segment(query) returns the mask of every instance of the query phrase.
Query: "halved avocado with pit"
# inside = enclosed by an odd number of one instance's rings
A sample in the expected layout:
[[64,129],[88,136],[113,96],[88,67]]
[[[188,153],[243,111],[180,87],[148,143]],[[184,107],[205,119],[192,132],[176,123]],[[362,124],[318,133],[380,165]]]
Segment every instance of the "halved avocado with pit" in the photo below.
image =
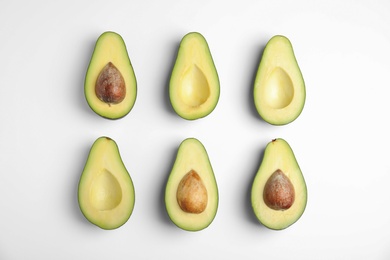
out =
[[124,40],[120,35],[114,32],[109,31],[101,34],[96,43],[86,74],[84,85],[84,90],[86,99],[91,109],[101,116],[110,119],[117,119],[123,117],[129,113],[134,106],[137,94],[137,84],[135,75],[127,50]]
[[167,182],[165,192],[165,203],[168,214],[173,223],[182,229],[189,231],[199,231],[209,226],[212,222],[216,215],[218,206],[218,189],[215,177],[206,149],[200,141],[194,138],[188,138],[181,143],[177,153],[177,156]]
[[252,185],[251,196],[251,202],[256,217],[263,225],[271,229],[280,230],[287,228],[294,223],[301,217],[305,210],[307,202],[307,188],[306,183],[293,151],[288,143],[283,139],[280,138],[270,141],[266,147],[262,161]]

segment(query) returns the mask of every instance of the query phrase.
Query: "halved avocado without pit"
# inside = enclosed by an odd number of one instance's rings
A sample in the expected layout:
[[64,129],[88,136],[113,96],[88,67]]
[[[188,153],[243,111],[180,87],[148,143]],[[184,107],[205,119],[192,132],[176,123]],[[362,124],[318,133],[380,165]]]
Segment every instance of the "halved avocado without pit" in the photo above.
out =
[[189,120],[195,120],[209,115],[214,109],[218,102],[220,91],[220,86],[218,74],[206,39],[199,32],[192,32],[187,34],[182,38],[175,63],[172,72],[170,80],[169,91],[170,100],[173,108],[178,115],[183,118]]
[[267,122],[273,125],[283,125],[293,122],[301,113],[305,104],[306,90],[304,80],[296,59],[291,42],[284,36],[280,35],[276,35],[269,40],[265,48],[259,65],[254,84],[254,104],[260,116]]
[[116,142],[112,139],[108,137],[100,137],[95,141],[90,150],[89,155],[79,181],[78,190],[78,200],[80,209],[88,221],[101,228],[109,230],[118,228],[127,222],[131,215],[135,204],[135,193],[132,180],[121,158]]
[[96,43],[86,74],[84,85],[84,90],[86,99],[91,109],[101,116],[110,119],[117,119],[123,117],[129,113],[133,107],[137,96],[137,84],[135,75],[127,50],[124,40],[120,35],[114,32],[109,31],[101,34]]

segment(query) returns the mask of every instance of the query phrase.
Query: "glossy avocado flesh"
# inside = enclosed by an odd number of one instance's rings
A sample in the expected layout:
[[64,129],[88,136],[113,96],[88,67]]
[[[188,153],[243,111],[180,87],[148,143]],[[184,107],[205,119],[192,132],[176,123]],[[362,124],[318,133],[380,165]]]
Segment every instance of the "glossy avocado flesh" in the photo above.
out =
[[103,229],[115,229],[126,223],[133,211],[135,200],[135,194],[132,180],[122,161],[117,145],[114,140],[107,137],[100,137],[94,143],[91,149],[83,171],[80,178],[78,189],[78,200],[80,208],[85,217],[92,223]]
[[251,192],[251,201],[254,212],[259,221],[265,226],[271,229],[279,230],[284,229],[296,222],[301,216],[305,209],[307,201],[307,190],[305,181],[299,166],[292,150],[288,143],[282,139],[274,139],[267,145],[262,162],[254,179]]
[[121,36],[114,32],[104,32],[98,39],[95,46],[86,75],[84,89],[86,99],[91,109],[101,116],[110,119],[118,119],[128,114],[134,105],[137,93],[137,86],[136,79],[132,65],[129,58],[126,46]]
[[165,193],[165,201],[167,212],[173,223],[184,230],[193,231],[199,231],[209,226],[213,220],[216,214],[218,206],[218,190],[216,181],[212,167],[207,153],[201,142],[194,138],[189,138],[182,142],[178,150],[177,156],[167,182]]
[[254,86],[254,102],[257,110],[261,117],[267,122],[274,125],[285,125],[295,120],[302,112],[305,102],[306,95],[305,84],[290,41],[284,36],[277,35],[270,39],[265,48],[256,76]]
[[176,60],[172,72],[170,80],[169,92],[171,104],[178,115],[185,119],[192,120],[201,118],[206,116],[212,112],[216,106],[218,102],[220,91],[219,79],[216,68],[213,61],[209,47],[205,39],[200,33],[193,32],[184,36],[180,44]]

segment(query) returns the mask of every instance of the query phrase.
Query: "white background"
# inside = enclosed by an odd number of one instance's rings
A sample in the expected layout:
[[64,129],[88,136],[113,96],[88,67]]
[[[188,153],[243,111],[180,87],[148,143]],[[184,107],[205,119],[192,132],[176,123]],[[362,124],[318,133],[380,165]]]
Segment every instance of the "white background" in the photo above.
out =
[[[0,5],[0,233],[0,259],[293,259],[390,259],[390,151],[389,97],[390,79],[390,5],[388,1],[211,1],[42,1],[2,1]],[[117,141],[124,162],[133,180],[136,191],[136,203],[132,216],[124,226],[112,231],[105,231],[89,223],[80,212],[77,201],[77,185],[92,143],[103,134]],[[256,221],[250,205],[250,188],[267,143],[277,137],[285,138],[294,151],[307,183],[309,196],[306,211],[297,223],[283,231],[268,230]],[[164,188],[180,142],[188,137],[196,137],[203,143],[208,152],[219,186],[220,203],[216,218],[208,228],[199,232],[187,232],[176,227],[168,218],[163,201]],[[272,126],[261,120],[254,108],[252,94],[254,78],[264,45],[275,34],[286,35],[291,41],[306,83],[307,97],[303,112],[297,120],[287,126]],[[111,121],[96,115],[86,103],[83,91],[84,77],[96,40],[107,29],[119,33],[125,40],[138,82],[138,95],[134,108],[124,119]],[[217,107],[208,117],[195,121],[186,121],[173,113],[168,96],[168,82],[180,39],[189,31],[199,31],[207,39],[220,77],[221,94]]]

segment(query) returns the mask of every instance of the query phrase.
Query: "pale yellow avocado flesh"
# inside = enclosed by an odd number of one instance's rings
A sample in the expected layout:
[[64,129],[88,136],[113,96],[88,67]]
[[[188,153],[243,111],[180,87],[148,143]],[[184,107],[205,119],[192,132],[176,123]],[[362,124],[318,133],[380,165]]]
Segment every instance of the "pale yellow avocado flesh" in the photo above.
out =
[[[214,173],[207,153],[202,143],[194,138],[188,138],[181,143],[173,166],[166,185],[165,194],[165,203],[168,214],[173,223],[184,230],[193,231],[199,231],[209,226],[215,218],[218,206],[218,189]],[[207,207],[200,213],[189,213],[182,210],[177,199],[177,190],[181,181],[186,174],[193,170],[198,174],[202,181],[207,192]]]
[[270,39],[266,46],[256,75],[254,86],[254,102],[257,110],[261,117],[267,122],[274,125],[285,125],[295,120],[301,113],[305,104],[306,92],[304,80],[299,67],[290,41],[285,36],[277,35]]
[[[266,147],[263,159],[253,182],[251,193],[251,201],[254,212],[258,220],[265,226],[271,229],[279,230],[287,228],[298,220],[305,210],[307,202],[307,189],[305,180],[290,145],[284,140],[279,138],[271,141]],[[277,170],[281,170],[290,180],[295,190],[295,200],[291,207],[285,210],[278,210],[272,209],[266,205],[263,195],[265,184],[272,174]]]
[[177,114],[185,119],[192,120],[204,117],[211,113],[217,105],[220,92],[220,87],[218,75],[207,43],[204,37],[200,33],[193,32],[184,36],[180,44],[175,64],[173,68],[170,81],[169,92],[171,103]]
[[115,229],[126,223],[133,211],[135,200],[135,194],[132,180],[121,159],[117,145],[113,140],[107,137],[100,137],[94,143],[91,149],[83,171],[80,178],[78,189],[78,200],[80,208],[85,217],[92,223],[104,229]]
[[[91,109],[101,116],[110,119],[118,119],[128,114],[134,106],[137,94],[137,84],[135,75],[127,50],[124,40],[120,35],[114,32],[106,32],[101,34],[97,41],[88,67],[84,84],[84,90],[86,99]],[[110,61],[119,71],[123,77],[126,89],[126,94],[124,99],[118,104],[110,104],[102,101],[96,96],[95,89],[96,82],[101,71]]]

